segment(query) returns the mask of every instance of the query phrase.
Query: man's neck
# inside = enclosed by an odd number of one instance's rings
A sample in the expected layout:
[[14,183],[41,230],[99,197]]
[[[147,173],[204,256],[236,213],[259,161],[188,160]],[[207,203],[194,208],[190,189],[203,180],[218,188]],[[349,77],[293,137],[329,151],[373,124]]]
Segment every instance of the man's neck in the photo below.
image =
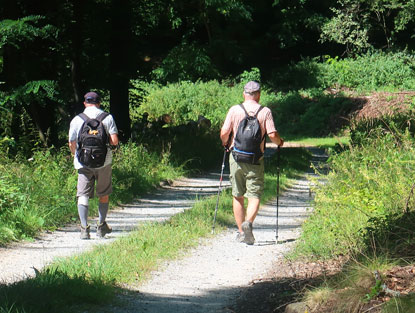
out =
[[100,106],[96,104],[90,104],[86,103],[85,105],[85,109],[91,108],[95,108],[99,109]]
[[258,104],[258,102],[256,100],[252,99],[245,99],[244,103],[247,104]]

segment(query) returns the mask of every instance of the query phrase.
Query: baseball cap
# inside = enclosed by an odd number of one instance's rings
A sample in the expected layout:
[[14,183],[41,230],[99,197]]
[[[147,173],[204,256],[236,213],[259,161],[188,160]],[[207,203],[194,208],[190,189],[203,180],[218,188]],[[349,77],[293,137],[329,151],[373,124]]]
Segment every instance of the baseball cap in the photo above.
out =
[[99,104],[101,101],[100,95],[95,92],[89,92],[85,94],[84,97],[86,103],[97,104]]
[[249,81],[244,87],[244,92],[249,94],[254,93],[260,91],[260,84],[258,82],[254,81]]

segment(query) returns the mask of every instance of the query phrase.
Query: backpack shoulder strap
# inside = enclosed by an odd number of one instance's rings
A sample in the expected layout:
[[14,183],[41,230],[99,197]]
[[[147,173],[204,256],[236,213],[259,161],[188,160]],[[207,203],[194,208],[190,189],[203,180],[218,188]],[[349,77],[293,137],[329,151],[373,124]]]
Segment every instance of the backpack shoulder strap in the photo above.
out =
[[244,106],[242,105],[244,104],[239,104],[240,106],[244,111],[246,116],[250,116],[249,115]]
[[105,112],[101,112],[103,113],[100,113],[96,119],[101,122],[108,116],[109,116],[109,113]]
[[257,117],[259,113],[263,108],[263,106],[260,106],[260,107],[254,116]]
[[90,119],[86,114],[82,112],[83,113],[81,113],[77,115],[85,121],[83,122],[86,122]]

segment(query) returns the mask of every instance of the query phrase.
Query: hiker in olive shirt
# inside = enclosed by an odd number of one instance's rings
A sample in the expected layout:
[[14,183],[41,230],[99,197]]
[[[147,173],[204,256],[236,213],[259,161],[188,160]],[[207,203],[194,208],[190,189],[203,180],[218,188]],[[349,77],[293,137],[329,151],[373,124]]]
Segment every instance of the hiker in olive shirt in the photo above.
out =
[[[96,189],[96,193],[99,198],[99,220],[96,233],[98,237],[103,238],[106,234],[111,233],[112,230],[105,221],[109,206],[109,194],[112,193],[112,154],[111,149],[107,147],[106,155],[102,166],[95,168],[88,167],[82,164],[78,158],[79,147],[78,136],[84,123],[83,119],[79,114],[71,121],[69,133],[69,145],[71,152],[74,157],[74,166],[78,171],[77,198],[77,203],[81,226],[81,239],[90,239],[90,227],[87,221],[88,217],[89,199],[94,196],[94,189]],[[84,103],[85,109],[83,113],[90,119],[98,119],[101,114],[105,114],[102,123],[108,136],[109,145],[118,146],[118,131],[113,117],[100,109],[101,98],[96,92],[89,92],[84,96],[85,100]]]
[[[260,96],[260,84],[251,80],[244,87],[243,97],[245,101],[240,105],[236,105],[230,108],[220,132],[220,137],[223,145],[232,151],[229,158],[230,172],[230,178],[232,186],[233,204],[233,210],[235,219],[238,229],[237,240],[250,245],[254,244],[255,240],[252,230],[254,221],[259,210],[260,198],[263,192],[264,186],[264,166],[263,153],[265,149],[265,134],[267,134],[271,141],[281,147],[284,142],[278,133],[275,127],[271,111],[268,107],[263,107],[259,104]],[[260,147],[261,154],[257,164],[252,164],[235,161],[233,148],[235,143],[234,137],[238,130],[239,123],[246,117],[244,108],[249,116],[253,116],[256,114],[260,125],[262,136],[262,141]],[[246,209],[244,205],[244,197],[248,198],[248,204]],[[227,147],[230,138],[231,139],[229,147]]]

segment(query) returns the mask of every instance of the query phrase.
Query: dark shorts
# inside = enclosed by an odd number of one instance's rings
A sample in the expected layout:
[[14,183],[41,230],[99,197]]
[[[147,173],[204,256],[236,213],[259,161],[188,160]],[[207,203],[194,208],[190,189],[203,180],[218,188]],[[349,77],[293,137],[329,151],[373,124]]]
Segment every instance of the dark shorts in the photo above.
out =
[[82,196],[86,196],[90,198],[94,198],[94,189],[96,189],[96,196],[100,197],[108,195],[112,193],[112,169],[111,164],[97,169],[91,168],[82,168],[78,169],[77,197]]
[[244,196],[247,198],[254,198],[259,199],[263,193],[264,187],[264,162],[263,158],[259,161],[259,165],[256,165],[238,162],[235,161],[231,152],[230,154],[229,160],[230,168],[230,179],[232,186],[232,195],[235,197],[239,197]]

